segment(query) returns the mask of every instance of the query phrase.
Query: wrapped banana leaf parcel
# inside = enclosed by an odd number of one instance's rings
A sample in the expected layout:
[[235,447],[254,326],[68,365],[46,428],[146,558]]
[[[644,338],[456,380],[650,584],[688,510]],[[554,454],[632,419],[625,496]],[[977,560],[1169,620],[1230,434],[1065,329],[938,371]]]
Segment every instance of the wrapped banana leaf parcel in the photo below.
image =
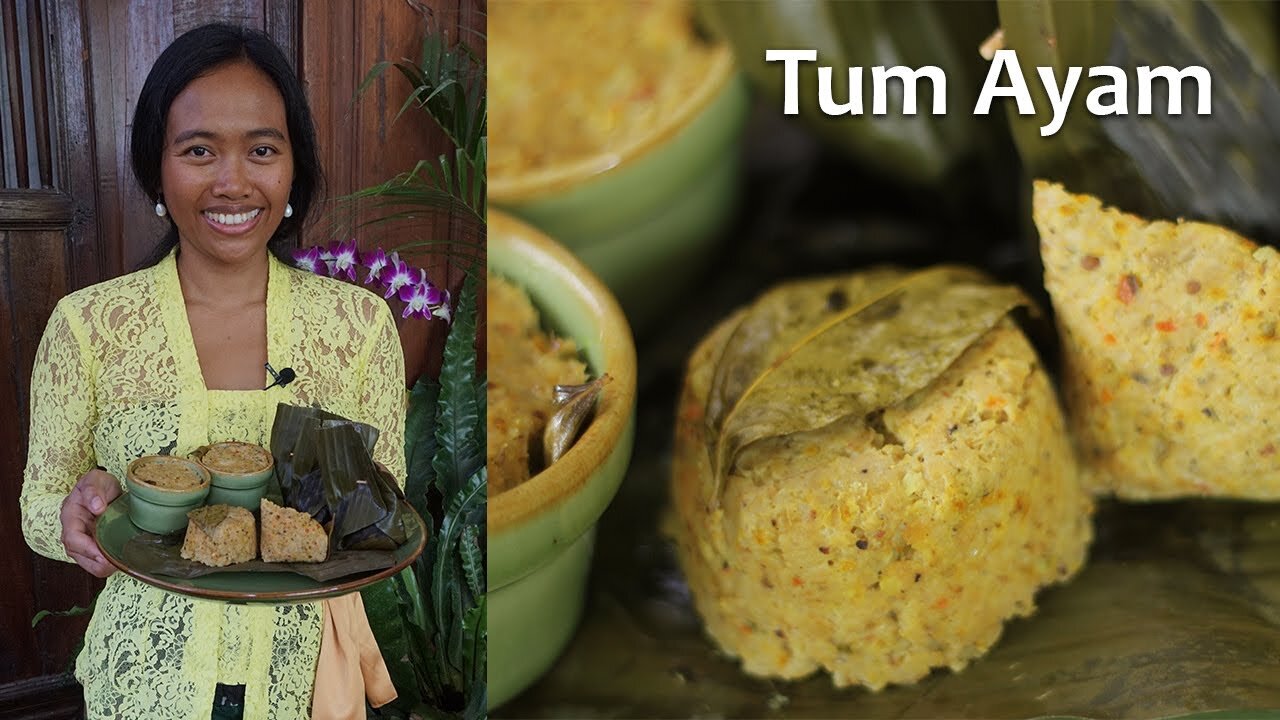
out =
[[406,504],[397,483],[386,470],[376,465],[371,456],[379,434],[379,429],[315,408],[279,404],[272,430],[271,451],[276,460],[276,474],[284,505],[309,515],[324,527],[329,536],[330,553],[343,550],[394,550],[407,541],[411,521],[406,515]]
[[666,525],[707,633],[751,675],[795,679],[826,669],[837,687],[913,683],[938,666],[959,670],[992,648],[1008,619],[1032,614],[1039,588],[1068,580],[1081,568],[1092,533],[1093,500],[1082,488],[1058,398],[1037,354],[1010,314],[1031,303],[1017,288],[1000,285],[974,270],[944,265],[916,272],[889,269],[784,283],[723,321],[693,350],[678,406],[671,492],[673,511]]

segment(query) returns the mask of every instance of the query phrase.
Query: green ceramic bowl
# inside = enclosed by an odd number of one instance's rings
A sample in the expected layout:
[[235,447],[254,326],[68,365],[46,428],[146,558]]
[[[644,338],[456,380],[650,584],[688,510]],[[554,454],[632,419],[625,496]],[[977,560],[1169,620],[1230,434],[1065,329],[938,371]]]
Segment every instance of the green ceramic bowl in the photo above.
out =
[[[163,455],[150,455],[135,459],[126,467],[125,484],[129,494],[129,516],[134,525],[146,531],[159,534],[167,534],[185,528],[188,522],[187,512],[202,505],[210,493],[211,479],[207,470],[200,464],[185,458]],[[171,489],[146,480],[158,471],[174,475],[196,484],[190,489]]]
[[488,499],[488,679],[489,707],[494,709],[532,683],[550,667],[567,644],[580,620],[596,522],[618,489],[630,459],[634,427],[636,365],[634,345],[626,318],[605,286],[566,249],[528,225],[496,211],[489,212],[488,267],[491,275],[499,275],[526,289],[549,329],[577,341],[594,377],[606,372],[613,377],[601,396],[594,419],[574,445],[559,461],[519,486]]
[[[268,481],[274,471],[274,460],[269,451],[255,444],[233,441],[227,441],[204,446],[191,453],[189,457],[203,465],[211,475],[212,486],[206,504],[226,504],[239,506],[254,511],[259,510],[260,502],[267,489]],[[223,448],[241,451],[243,455],[251,457],[258,456],[262,460],[251,469],[226,467],[207,460],[209,453]]]
[[725,223],[734,210],[739,174],[739,140],[748,112],[748,91],[727,47],[717,58],[704,83],[662,124],[624,148],[511,177],[491,176],[488,196],[492,204],[533,224],[572,250],[615,294],[632,325],[640,330],[654,322],[705,264]]

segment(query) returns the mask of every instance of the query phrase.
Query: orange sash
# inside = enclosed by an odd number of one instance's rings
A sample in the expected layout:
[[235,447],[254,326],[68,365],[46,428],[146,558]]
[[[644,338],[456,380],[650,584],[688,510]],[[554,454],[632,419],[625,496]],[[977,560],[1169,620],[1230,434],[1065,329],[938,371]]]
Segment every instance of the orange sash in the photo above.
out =
[[379,707],[395,699],[397,694],[368,621],[360,594],[358,592],[323,600],[323,631],[312,701],[312,720],[365,720],[365,698],[372,707]]

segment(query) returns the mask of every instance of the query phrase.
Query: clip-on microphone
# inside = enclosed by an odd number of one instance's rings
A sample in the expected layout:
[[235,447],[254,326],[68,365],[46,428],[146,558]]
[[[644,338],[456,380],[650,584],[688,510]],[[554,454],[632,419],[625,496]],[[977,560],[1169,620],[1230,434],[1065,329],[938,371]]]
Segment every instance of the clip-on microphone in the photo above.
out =
[[283,387],[289,383],[296,379],[296,372],[291,368],[287,367],[283,368],[278,372],[272,368],[269,362],[264,366],[274,381],[263,390],[268,390],[272,387],[277,386]]

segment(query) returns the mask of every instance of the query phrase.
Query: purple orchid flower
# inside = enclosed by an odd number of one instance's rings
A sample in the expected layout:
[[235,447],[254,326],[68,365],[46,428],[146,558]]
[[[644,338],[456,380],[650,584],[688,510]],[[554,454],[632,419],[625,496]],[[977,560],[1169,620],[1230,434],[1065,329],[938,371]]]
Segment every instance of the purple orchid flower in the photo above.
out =
[[299,268],[303,269],[315,274],[325,274],[325,267],[322,261],[320,247],[313,246],[305,249],[294,249],[292,256]]
[[[372,252],[363,254],[361,260],[362,264],[368,269],[368,274],[364,282],[366,286],[374,281],[379,280],[383,270],[391,263],[382,248],[378,248]],[[393,252],[392,257],[398,260],[397,254]]]
[[349,242],[339,242],[333,245],[330,249],[333,259],[330,265],[331,275],[336,278],[343,277],[352,282],[357,281],[356,270],[358,263],[358,255],[356,241],[353,237]]
[[327,269],[324,274],[331,276],[333,276],[336,269],[336,265],[334,256],[332,250],[328,248],[319,248],[319,258],[325,265]]
[[439,290],[442,296],[439,302],[435,303],[432,308],[432,314],[448,323],[451,323],[451,294],[446,290]]
[[406,318],[415,315],[429,319],[434,313],[435,308],[443,301],[447,294],[424,279],[412,285],[403,287],[399,291],[399,299],[406,304],[402,317]]
[[393,261],[383,271],[380,279],[386,285],[386,292],[383,298],[389,298],[401,292],[403,288],[414,286],[425,281],[425,274],[422,270],[409,266],[393,254]]

